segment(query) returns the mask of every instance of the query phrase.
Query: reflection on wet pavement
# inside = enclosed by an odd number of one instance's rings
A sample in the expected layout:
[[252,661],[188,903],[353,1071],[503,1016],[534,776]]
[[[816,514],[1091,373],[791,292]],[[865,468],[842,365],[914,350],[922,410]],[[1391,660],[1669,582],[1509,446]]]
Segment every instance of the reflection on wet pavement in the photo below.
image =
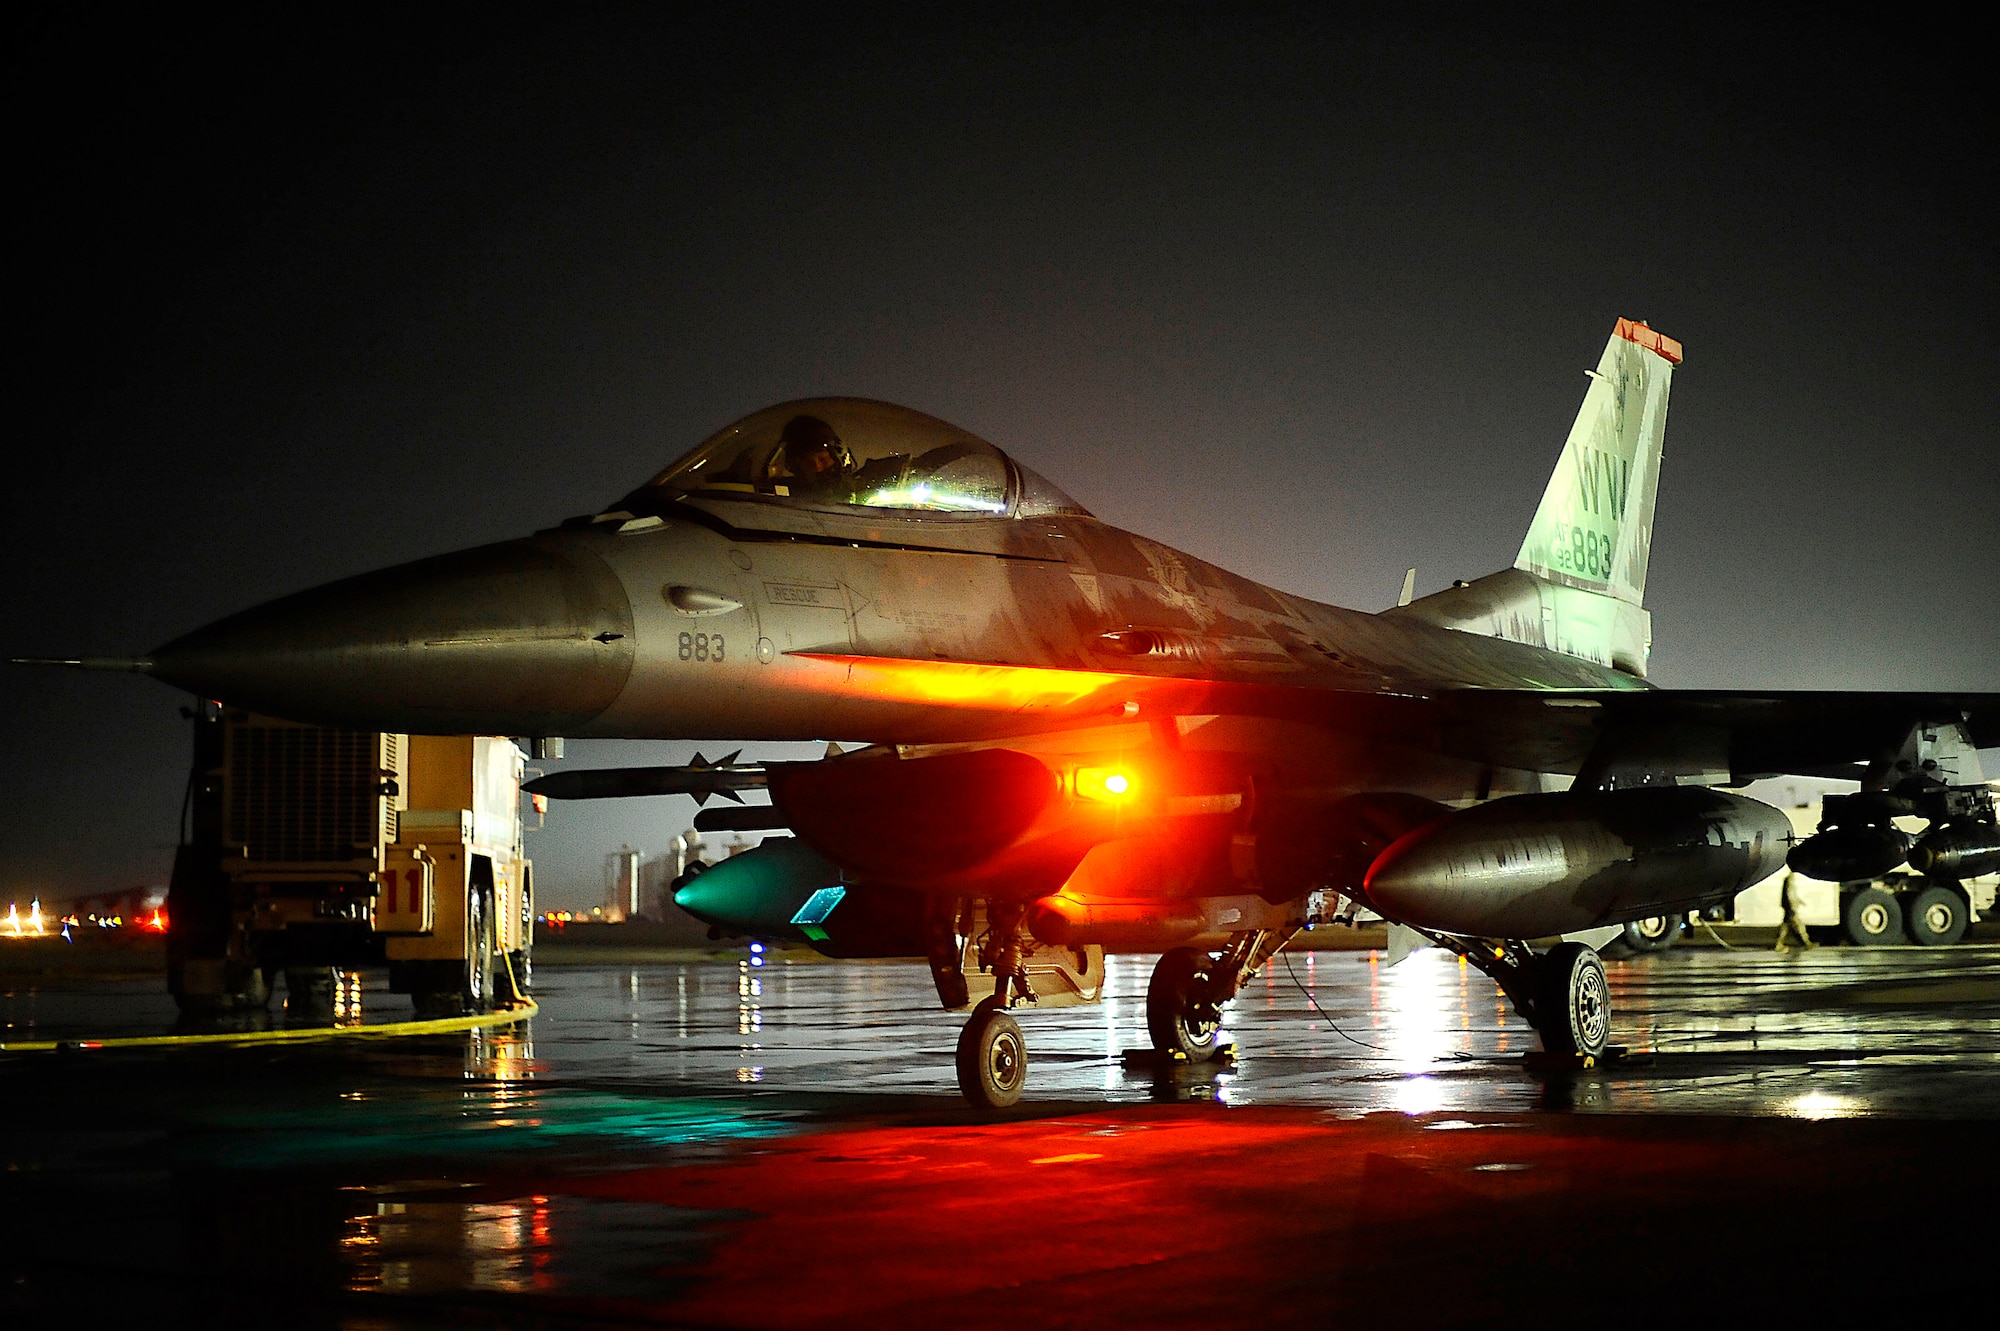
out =
[[[694,1265],[714,1225],[744,1214],[639,1202],[533,1195],[494,1201],[411,1198],[370,1201],[346,1219],[337,1242],[345,1265],[345,1290],[361,1294],[418,1295],[446,1293],[573,1293],[608,1299],[662,1294],[661,1270]],[[437,1182],[356,1189],[376,1195],[445,1190],[461,1185]]]
[[[1591,1090],[1565,1107],[1614,1112],[1824,1113],[1836,1103],[1846,1112],[1928,1116],[1990,1113],[2000,1082],[2000,948],[1834,950],[1784,955],[1697,949],[1610,965],[1616,1037],[1630,1055],[1586,1079]],[[1520,1058],[1537,1040],[1489,979],[1443,952],[1426,950],[1391,968],[1378,953],[1332,952],[1285,955],[1242,993],[1227,1017],[1236,1065],[1158,1081],[1125,1068],[1123,1051],[1145,1047],[1143,993],[1151,958],[1112,958],[1105,1004],[1022,1015],[1030,1046],[1032,1095],[1041,1099],[1121,1102],[1207,1095],[1232,1104],[1308,1104],[1410,1113],[1522,1110],[1550,1106],[1547,1083],[1525,1072]],[[766,967],[688,966],[556,973],[533,1031],[539,1057],[569,1074],[716,1090],[751,1084],[776,1092],[952,1096],[951,1054],[960,1018],[936,1011],[927,974],[916,965],[773,964]]]
[[[523,1134],[545,1140],[581,1132],[663,1143],[692,1139],[708,1129],[660,1106],[655,1089],[729,1097],[755,1092],[953,1098],[952,1049],[962,1017],[937,1011],[927,972],[913,963],[837,964],[777,958],[646,967],[541,968],[541,1014],[524,1028],[471,1034],[442,1055],[431,1040],[309,1056],[393,1076],[387,1086],[357,1087],[346,1101],[296,1110],[280,1124],[264,1102],[213,1123],[253,1158],[261,1131],[282,1137],[355,1118],[344,1105],[367,1098],[375,1105],[337,1149],[366,1154],[371,1137],[428,1141],[437,1134],[396,1119],[414,1092],[393,1075],[433,1071],[443,1057],[460,1073],[468,1101],[442,1132],[465,1137],[464,1149],[499,1149]],[[1823,949],[1791,955],[1695,948],[1609,965],[1616,1038],[1629,1056],[1587,1077],[1589,1093],[1564,1107],[1610,1112],[1872,1113],[1896,1116],[1986,1115],[2000,1084],[2000,948]],[[1143,994],[1151,958],[1112,958],[1102,1006],[1024,1012],[1034,1098],[1115,1103],[1207,1096],[1229,1104],[1312,1104],[1359,1111],[1466,1112],[1552,1107],[1547,1085],[1519,1061],[1537,1040],[1489,979],[1449,955],[1432,949],[1391,967],[1375,952],[1286,953],[1240,995],[1226,1019],[1237,1060],[1160,1079],[1126,1066],[1124,1051],[1145,1048]],[[19,990],[0,995],[0,1018],[13,1038],[148,1033],[172,1027],[172,1003],[152,983],[128,982],[91,988]],[[370,975],[370,1021],[403,1015]],[[638,1106],[616,1098],[636,1086],[648,1093]]]
[[[1978,1143],[2000,1106],[2000,950],[1985,946],[1786,954],[1692,948],[1608,966],[1626,1059],[1574,1076],[1536,1075],[1520,1058],[1535,1040],[1488,979],[1435,950],[1390,967],[1377,953],[1289,954],[1249,986],[1229,1014],[1234,1063],[1147,1073],[1122,1057],[1145,1044],[1142,999],[1150,958],[1114,958],[1105,1005],[1026,1014],[1032,1097],[1018,1112],[983,1120],[958,1101],[950,1061],[961,1017],[939,1012],[921,966],[769,960],[539,969],[541,1014],[524,1027],[397,1041],[18,1056],[0,1059],[1,1321],[26,1325],[68,1308],[77,1320],[268,1324],[273,1300],[299,1299],[342,1326],[437,1325],[529,1305],[550,1324],[672,1320],[716,1325],[841,1324],[927,1316],[998,1325],[1006,1298],[964,1311],[1040,1271],[1077,1296],[1078,1317],[1112,1294],[1189,1325],[1241,1322],[1249,1311],[1196,1279],[1222,1253],[1319,1313],[1366,1311],[1374,1291],[1429,1279],[1439,1233],[1532,1223],[1587,1247],[1607,1207],[1709,1248],[1757,1244],[1807,1197],[1860,1225],[1884,1207],[1949,1206],[1997,1182]],[[98,985],[0,994],[0,1016],[16,1033],[143,1034],[172,1025],[172,1006],[150,985]],[[1271,1262],[1304,1232],[1364,1279],[1335,1292]],[[1487,1244],[1456,1260],[1471,1279],[1515,1278],[1521,1254]],[[369,975],[361,999],[370,1021],[402,1004]],[[1575,1280],[1559,1242],[1534,1256],[1549,1281]],[[1922,1165],[1940,1152],[1964,1164],[1943,1173]]]

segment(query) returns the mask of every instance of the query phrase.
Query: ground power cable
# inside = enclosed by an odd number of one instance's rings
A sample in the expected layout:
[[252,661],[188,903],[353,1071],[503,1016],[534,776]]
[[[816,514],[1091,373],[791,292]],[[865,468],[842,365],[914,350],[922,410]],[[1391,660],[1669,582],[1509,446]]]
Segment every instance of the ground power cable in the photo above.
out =
[[312,1026],[250,1031],[188,1033],[148,1036],[88,1038],[84,1037],[0,1042],[0,1054],[29,1053],[62,1053],[83,1051],[205,1045],[245,1045],[318,1042],[340,1039],[377,1039],[446,1034],[505,1026],[525,1021],[540,1012],[533,1000],[525,1000],[519,1005],[486,1013],[355,1026]]
[[1726,950],[1737,950],[1736,946],[1723,939],[1708,920],[1697,915],[1695,922],[1706,931],[1714,942]]
[[1389,1053],[1386,1049],[1350,1035],[1335,1022],[1318,1003],[1316,998],[1297,976],[1288,951],[1281,950],[1278,954],[1285,964],[1288,974],[1299,991],[1313,1009],[1327,1024],[1330,1030],[1357,1045],[1381,1053]]

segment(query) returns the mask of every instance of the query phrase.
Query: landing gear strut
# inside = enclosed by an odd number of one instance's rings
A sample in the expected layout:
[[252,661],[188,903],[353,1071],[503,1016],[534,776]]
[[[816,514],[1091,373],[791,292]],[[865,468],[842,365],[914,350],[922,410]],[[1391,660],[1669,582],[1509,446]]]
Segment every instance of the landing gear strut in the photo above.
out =
[[1523,941],[1466,938],[1421,931],[1436,944],[1459,955],[1493,979],[1540,1036],[1545,1051],[1553,1055],[1594,1060],[1605,1053],[1609,1040],[1611,1005],[1606,975],[1596,952],[1581,942],[1564,942],[1537,956]]

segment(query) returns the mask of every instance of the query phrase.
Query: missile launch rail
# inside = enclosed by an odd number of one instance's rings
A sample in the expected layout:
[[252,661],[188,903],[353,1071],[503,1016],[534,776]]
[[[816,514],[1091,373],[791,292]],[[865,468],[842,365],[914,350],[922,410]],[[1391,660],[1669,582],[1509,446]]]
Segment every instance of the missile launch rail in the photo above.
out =
[[508,738],[401,735],[300,725],[206,702],[192,712],[194,759],[167,903],[169,987],[184,1013],[206,1015],[263,1009],[281,971],[293,1009],[332,1014],[341,973],[386,964],[392,991],[410,994],[420,1018],[485,1012],[527,994],[533,930],[532,865],[524,854],[520,801],[523,754]]

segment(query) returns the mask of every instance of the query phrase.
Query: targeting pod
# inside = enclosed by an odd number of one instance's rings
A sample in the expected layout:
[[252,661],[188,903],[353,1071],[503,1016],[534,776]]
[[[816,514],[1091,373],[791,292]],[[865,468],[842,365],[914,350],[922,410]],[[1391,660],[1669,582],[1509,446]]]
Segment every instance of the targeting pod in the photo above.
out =
[[675,904],[722,933],[773,942],[807,943],[826,956],[846,958],[924,955],[918,894],[880,886],[861,886],[845,883],[840,869],[796,838],[770,837],[756,847],[685,878],[674,893]]

